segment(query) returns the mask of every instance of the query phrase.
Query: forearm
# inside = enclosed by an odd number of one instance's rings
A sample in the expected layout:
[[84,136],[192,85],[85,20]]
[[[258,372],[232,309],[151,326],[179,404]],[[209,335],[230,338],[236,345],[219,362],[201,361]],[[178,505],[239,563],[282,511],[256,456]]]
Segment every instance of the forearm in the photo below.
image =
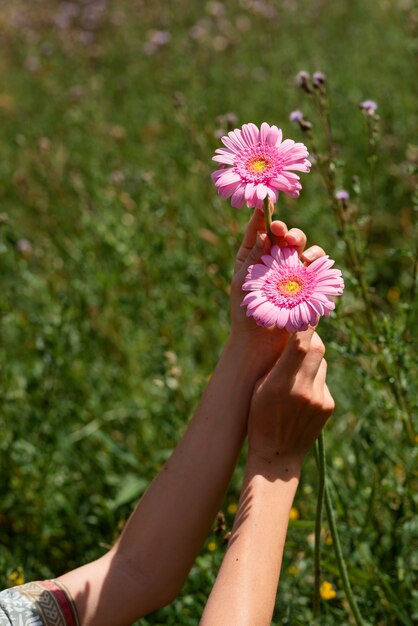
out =
[[284,461],[276,465],[253,459],[250,455],[247,463],[241,497],[237,514],[227,551],[201,621],[201,626],[237,626],[267,626],[271,623],[287,530],[290,510],[298,484],[299,464]]
[[[83,625],[122,626],[170,601],[179,591],[208,532],[224,496],[244,440],[248,410],[255,382],[260,373],[256,358],[237,342],[229,340],[186,433],[169,460],[146,492],[133,513],[121,537],[110,553],[98,561],[63,577],[64,582],[74,594],[82,598],[78,605]],[[86,601],[82,596],[79,584],[88,581],[90,594]]]

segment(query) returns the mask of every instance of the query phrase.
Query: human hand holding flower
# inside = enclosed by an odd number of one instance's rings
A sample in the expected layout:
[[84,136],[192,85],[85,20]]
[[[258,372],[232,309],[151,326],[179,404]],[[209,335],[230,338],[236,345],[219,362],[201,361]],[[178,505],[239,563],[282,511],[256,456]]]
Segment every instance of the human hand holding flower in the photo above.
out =
[[294,475],[299,473],[305,455],[315,441],[334,409],[334,402],[326,383],[327,364],[324,358],[325,347],[318,334],[312,326],[306,331],[294,334],[288,342],[281,355],[267,375],[257,383],[253,396],[248,421],[249,454],[271,466],[276,466]]
[[[234,341],[241,342],[252,350],[251,355],[254,365],[260,368],[260,376],[272,366],[283,349],[290,336],[288,332],[275,326],[263,327],[258,325],[246,315],[245,309],[241,306],[244,294],[242,287],[246,279],[249,267],[253,264],[259,262],[262,255],[269,254],[271,247],[270,241],[266,234],[266,226],[263,213],[256,208],[249,222],[241,245],[236,256],[235,269],[231,287],[231,305],[232,337]],[[280,221],[273,221],[271,228],[277,245],[294,247],[303,261],[308,265],[325,254],[321,247],[314,245],[304,251],[306,243],[306,235],[298,228],[288,229],[285,223]]]

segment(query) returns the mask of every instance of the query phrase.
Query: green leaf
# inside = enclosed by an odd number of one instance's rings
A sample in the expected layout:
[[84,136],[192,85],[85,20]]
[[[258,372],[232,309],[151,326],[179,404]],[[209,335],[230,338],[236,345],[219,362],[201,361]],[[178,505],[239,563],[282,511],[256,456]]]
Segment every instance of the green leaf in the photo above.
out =
[[121,488],[117,496],[110,504],[110,508],[116,509],[137,499],[145,490],[148,484],[146,480],[133,474],[128,474],[124,480]]

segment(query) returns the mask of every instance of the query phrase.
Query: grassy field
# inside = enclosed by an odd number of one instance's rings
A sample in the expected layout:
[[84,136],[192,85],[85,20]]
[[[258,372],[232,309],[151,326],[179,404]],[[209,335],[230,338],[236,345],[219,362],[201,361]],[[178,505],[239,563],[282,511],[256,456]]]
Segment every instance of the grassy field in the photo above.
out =
[[[229,329],[228,294],[233,258],[248,219],[248,210],[237,211],[217,196],[211,181],[212,155],[223,133],[246,122],[278,124],[287,136],[310,143],[288,116],[299,108],[312,123],[321,169],[331,167],[336,187],[348,189],[351,197],[342,228],[334,219],[332,194],[323,184],[318,165],[305,180],[300,200],[282,197],[278,213],[289,225],[305,229],[310,243],[320,243],[344,271],[347,289],[334,317],[319,326],[327,345],[330,385],[338,407],[326,431],[329,473],[343,549],[353,590],[366,624],[385,626],[418,624],[417,442],[410,426],[417,408],[416,327],[417,208],[416,71],[418,11],[411,0],[340,0],[232,0],[228,2],[121,0],[78,0],[74,2],[0,0],[0,107],[2,140],[0,144],[1,381],[0,448],[0,586],[57,575],[102,553],[122,528],[133,505],[176,445],[211,373]],[[336,597],[322,602],[320,618],[312,618],[313,545],[317,476],[314,458],[308,458],[295,505],[274,618],[274,625],[355,624],[341,584],[325,515],[322,551],[323,578],[335,586]],[[204,546],[181,596],[170,606],[138,622],[142,625],[197,625],[225,547],[214,533]],[[294,85],[299,70],[326,73],[334,147],[330,162],[326,137],[312,98]],[[366,97],[377,101],[380,120],[376,156],[368,140],[367,119],[358,106]],[[223,507],[230,528],[241,475],[238,468]],[[357,250],[358,266],[350,260],[350,244]]]

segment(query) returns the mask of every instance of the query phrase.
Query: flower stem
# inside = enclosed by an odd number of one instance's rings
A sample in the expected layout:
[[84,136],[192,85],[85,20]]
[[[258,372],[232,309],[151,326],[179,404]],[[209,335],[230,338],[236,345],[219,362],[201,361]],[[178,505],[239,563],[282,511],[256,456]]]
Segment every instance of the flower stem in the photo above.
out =
[[320,566],[320,557],[321,525],[324,496],[325,478],[325,453],[323,435],[321,434],[316,443],[316,456],[319,474],[319,478],[317,502],[315,526],[315,540],[314,563],[314,574],[315,578],[314,583],[313,610],[313,615],[315,619],[319,614],[320,604],[320,575],[321,571]]
[[[364,275],[364,269],[357,246],[347,229],[347,221],[342,204],[335,196],[336,187],[335,174],[334,170],[329,167],[331,155],[326,159],[322,158],[317,149],[311,132],[307,133],[311,147],[311,153],[316,157],[318,168],[328,194],[331,206],[335,216],[338,230],[345,244],[347,263],[357,281],[359,291],[365,307],[365,313],[371,333],[377,337],[379,330],[378,320],[371,303],[370,290]],[[380,351],[379,358],[379,366],[389,378],[389,386],[400,408],[400,415],[405,427],[406,434],[410,443],[415,446],[415,430],[408,401],[407,395],[402,385],[399,372],[394,367],[390,368],[390,364]],[[374,352],[379,351],[379,346],[373,345]]]
[[266,230],[272,244],[272,245],[275,243],[273,233],[272,235],[271,226],[271,215],[270,202],[268,196],[264,199],[264,211],[266,226]]
[[367,626],[362,617],[352,590],[348,575],[347,568],[342,551],[331,495],[325,472],[325,450],[323,433],[320,433],[318,440],[317,462],[319,468],[321,463],[320,457],[321,455],[324,465],[324,472],[323,476],[324,482],[324,497],[325,505],[330,531],[332,537],[335,554],[339,571],[346,597],[351,609],[357,626]]
[[373,227],[373,222],[376,210],[376,166],[377,156],[376,135],[375,122],[373,119],[368,121],[368,144],[369,154],[368,158],[369,168],[370,192],[370,200],[368,218],[365,253],[369,252],[371,238]]

